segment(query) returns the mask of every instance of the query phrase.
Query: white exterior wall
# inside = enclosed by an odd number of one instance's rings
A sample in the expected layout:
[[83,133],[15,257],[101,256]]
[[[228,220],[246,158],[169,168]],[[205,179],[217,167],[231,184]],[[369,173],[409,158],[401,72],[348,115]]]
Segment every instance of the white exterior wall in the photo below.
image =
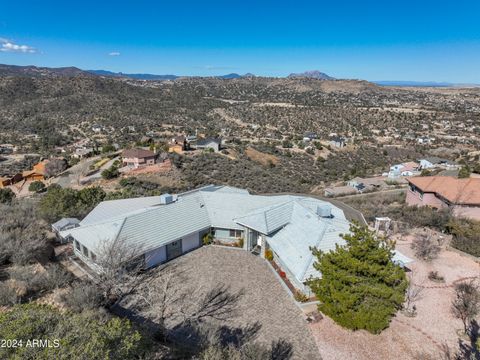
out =
[[164,262],[167,260],[166,247],[167,246],[163,246],[159,248],[151,251],[150,251],[145,254],[145,268],[149,268]]
[[194,249],[200,246],[200,237],[199,233],[193,233],[193,234],[186,236],[182,238],[182,252],[184,253]]

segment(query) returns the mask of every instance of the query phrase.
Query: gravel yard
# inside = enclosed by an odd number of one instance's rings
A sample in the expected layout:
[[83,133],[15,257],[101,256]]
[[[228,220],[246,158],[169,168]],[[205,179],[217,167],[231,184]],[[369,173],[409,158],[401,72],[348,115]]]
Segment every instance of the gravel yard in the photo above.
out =
[[182,286],[194,288],[202,285],[206,290],[219,283],[223,283],[230,286],[232,291],[244,290],[244,295],[240,298],[238,315],[230,320],[227,325],[233,327],[241,327],[252,324],[258,321],[261,326],[256,341],[268,344],[276,340],[283,339],[289,342],[293,348],[293,354],[292,359],[319,359],[320,357],[311,332],[300,309],[296,306],[292,298],[282,286],[264,260],[245,251],[211,246],[198,249],[173,261],[183,269],[186,280]]
[[[423,287],[421,297],[416,303],[418,315],[412,318],[399,313],[393,320],[389,328],[378,335],[372,335],[365,331],[359,331],[353,332],[342,328],[326,317],[318,323],[311,326],[316,341],[323,359],[349,359],[368,360],[393,359],[406,360],[413,359],[420,354],[430,354],[438,359],[443,343],[455,350],[457,345],[457,330],[462,328],[461,321],[453,317],[451,313],[451,302],[454,295],[453,284],[462,279],[479,276],[480,265],[470,258],[449,250],[442,250],[438,258],[429,263],[415,259],[413,252],[410,248],[411,238],[407,237],[397,241],[397,247],[401,252],[415,260],[410,266],[414,283]],[[433,270],[445,277],[445,283],[435,283],[428,279],[428,273]]]

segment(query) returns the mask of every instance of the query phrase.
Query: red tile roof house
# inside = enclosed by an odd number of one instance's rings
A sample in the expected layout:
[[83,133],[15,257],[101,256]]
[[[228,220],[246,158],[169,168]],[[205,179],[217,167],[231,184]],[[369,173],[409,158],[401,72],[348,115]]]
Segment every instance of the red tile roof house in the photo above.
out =
[[406,201],[408,205],[419,206],[430,206],[439,209],[450,208],[455,216],[468,218],[480,221],[480,178],[458,179],[453,177],[441,176],[433,176],[429,177],[412,177],[407,179],[409,186],[407,192]]
[[140,149],[136,149],[128,149],[123,151],[122,156],[122,160],[123,166],[125,166],[136,169],[143,166],[155,165],[157,155],[153,152],[148,150]]

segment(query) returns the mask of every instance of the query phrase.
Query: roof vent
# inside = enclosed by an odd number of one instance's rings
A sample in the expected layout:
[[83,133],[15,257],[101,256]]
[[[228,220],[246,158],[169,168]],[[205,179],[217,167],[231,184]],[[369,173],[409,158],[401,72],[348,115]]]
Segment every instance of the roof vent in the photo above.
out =
[[323,204],[325,205],[321,205],[317,206],[317,214],[319,217],[326,218],[331,218],[332,216],[332,206],[328,204]]
[[166,205],[174,202],[174,197],[170,194],[166,193],[168,194],[164,194],[160,195],[160,204],[162,205]]

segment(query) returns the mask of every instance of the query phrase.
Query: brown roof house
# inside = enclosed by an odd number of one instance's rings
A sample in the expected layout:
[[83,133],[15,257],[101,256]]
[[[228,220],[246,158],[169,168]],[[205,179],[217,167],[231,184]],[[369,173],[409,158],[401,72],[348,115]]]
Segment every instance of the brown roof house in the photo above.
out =
[[140,167],[154,165],[156,161],[157,156],[158,155],[151,151],[138,148],[133,149],[128,149],[123,151],[122,156],[122,160],[123,166],[130,167],[128,168],[136,169]]
[[428,206],[440,209],[450,208],[455,216],[457,216],[480,220],[480,178],[475,178],[461,179],[445,176],[430,176],[426,177],[414,177],[408,178],[409,188],[407,192],[406,200],[407,204],[415,206]]

